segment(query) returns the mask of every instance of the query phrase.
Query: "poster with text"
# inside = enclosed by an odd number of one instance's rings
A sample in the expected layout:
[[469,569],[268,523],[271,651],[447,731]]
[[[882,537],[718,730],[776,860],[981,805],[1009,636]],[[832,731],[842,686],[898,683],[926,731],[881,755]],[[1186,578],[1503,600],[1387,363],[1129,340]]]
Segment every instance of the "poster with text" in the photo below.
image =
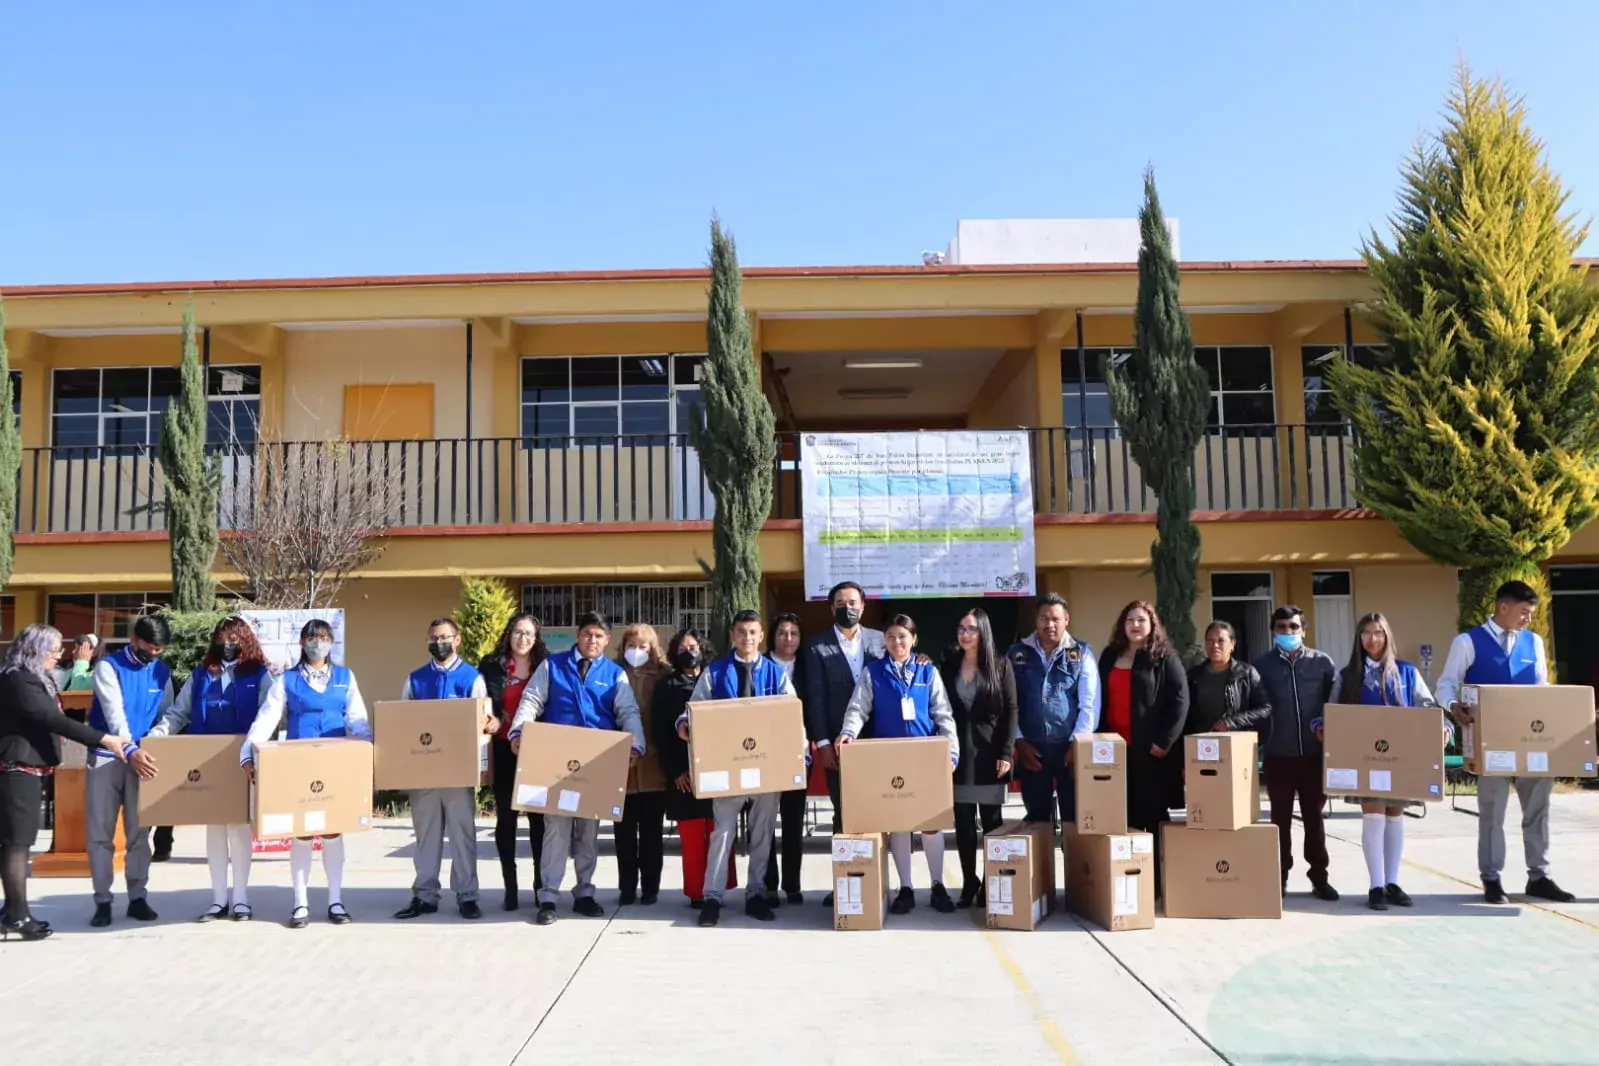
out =
[[345,663],[345,627],[343,610],[336,608],[305,610],[246,610],[239,613],[253,627],[268,662],[276,673],[288,669],[298,662],[300,655],[299,635],[304,625],[315,618],[328,622],[333,631],[334,648],[332,654],[334,661],[341,664]]
[[861,585],[870,598],[1005,596],[1032,596],[1035,588],[1034,512],[1028,435],[1018,431],[925,431],[869,434],[807,433],[802,436],[804,576],[807,599],[822,601],[835,583],[849,579]]

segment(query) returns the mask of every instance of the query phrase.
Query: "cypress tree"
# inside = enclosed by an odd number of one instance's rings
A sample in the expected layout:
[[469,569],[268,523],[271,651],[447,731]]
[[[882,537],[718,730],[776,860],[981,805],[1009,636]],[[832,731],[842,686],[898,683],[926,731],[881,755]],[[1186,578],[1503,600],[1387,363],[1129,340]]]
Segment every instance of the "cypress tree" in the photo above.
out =
[[690,434],[715,503],[713,530],[714,566],[699,560],[711,583],[713,640],[726,641],[732,616],[741,609],[759,610],[762,571],[757,536],[770,513],[776,447],[774,415],[761,387],[755,361],[750,324],[741,299],[741,277],[734,240],[713,217],[711,239],[711,280],[708,299],[707,354],[701,384],[704,424],[691,423]]
[[1197,595],[1201,534],[1191,519],[1196,497],[1193,479],[1195,451],[1205,431],[1209,400],[1208,380],[1195,358],[1190,322],[1179,301],[1179,273],[1157,192],[1152,168],[1144,174],[1144,202],[1140,212],[1139,283],[1134,323],[1135,352],[1121,367],[1107,361],[1105,374],[1113,411],[1144,478],[1157,499],[1156,538],[1149,549],[1156,588],[1156,606],[1174,646],[1186,659],[1195,656],[1197,644],[1192,612]]
[[218,547],[217,504],[220,473],[209,463],[205,450],[207,425],[207,388],[200,362],[191,300],[183,318],[183,349],[179,392],[163,416],[159,452],[165,480],[165,505],[170,545],[172,588],[171,608],[176,612],[211,611],[216,603],[212,564]]
[[20,481],[22,452],[20,433],[14,410],[14,395],[10,372],[8,349],[4,338],[5,322],[4,306],[0,303],[0,588],[8,587],[14,567],[14,541],[17,513],[17,498]]
[[[1492,612],[1494,591],[1504,580],[1523,580],[1549,598],[1541,565],[1599,511],[1599,302],[1573,258],[1588,229],[1566,212],[1567,194],[1526,121],[1525,106],[1497,81],[1478,81],[1462,66],[1440,132],[1420,144],[1402,169],[1399,202],[1386,239],[1373,231],[1361,249],[1377,296],[1368,313],[1386,348],[1371,367],[1340,359],[1330,370],[1335,400],[1356,430],[1355,466],[1361,503],[1391,521],[1408,542],[1433,560],[1459,568],[1459,626],[1475,626]],[[1549,640],[1547,608],[1535,623]]]

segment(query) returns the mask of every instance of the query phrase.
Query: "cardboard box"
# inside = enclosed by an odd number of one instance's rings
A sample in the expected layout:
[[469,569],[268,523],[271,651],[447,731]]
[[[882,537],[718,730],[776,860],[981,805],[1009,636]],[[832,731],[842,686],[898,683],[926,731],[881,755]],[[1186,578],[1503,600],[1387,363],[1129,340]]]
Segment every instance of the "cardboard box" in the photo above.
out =
[[633,738],[629,732],[533,722],[523,727],[511,805],[517,810],[594,819],[621,820],[623,813]]
[[243,735],[183,735],[144,738],[140,745],[156,760],[159,771],[157,778],[139,782],[139,824],[172,826],[245,824],[250,821],[250,785],[239,759],[244,740]]
[[1127,755],[1125,743],[1118,734],[1094,734],[1074,739],[1074,781],[1077,831],[1083,833],[1122,834],[1127,832]]
[[884,835],[877,833],[864,834],[837,834],[832,837],[832,865],[834,884],[834,929],[843,931],[880,930],[885,926],[888,904],[887,850]]
[[1434,801],[1442,799],[1444,786],[1444,711],[1440,708],[1328,704],[1324,713],[1324,789],[1328,795],[1369,797],[1395,800]]
[[1054,910],[1055,874],[1054,832],[1052,823],[1012,821],[987,834],[984,839],[984,872],[986,888],[986,924],[988,928],[1032,931]]
[[1257,785],[1257,734],[1248,731],[1194,734],[1185,738],[1185,788],[1188,826],[1193,829],[1238,830],[1255,823],[1259,808]]
[[1072,910],[1109,931],[1127,931],[1153,928],[1155,920],[1155,888],[1154,837],[1146,831],[1112,835],[1093,835],[1076,832],[1072,826],[1064,826],[1064,849],[1068,905]]
[[788,695],[690,702],[688,706],[690,730],[690,760],[696,797],[714,799],[785,791],[805,787],[807,743],[801,701]]
[[373,707],[372,722],[374,741],[374,785],[379,790],[415,790],[437,788],[477,787],[488,782],[490,737],[483,730],[490,703],[487,699],[457,698],[451,699],[376,702]]
[[1467,770],[1480,776],[1556,777],[1580,778],[1596,776],[1594,689],[1586,685],[1503,686],[1467,685],[1461,689],[1461,703],[1474,710],[1474,723],[1462,727],[1462,749]]
[[1178,822],[1162,825],[1162,867],[1164,908],[1166,918],[1280,918],[1282,913],[1282,885],[1277,830],[1274,824],[1251,824],[1230,832],[1204,830]]
[[372,820],[374,751],[371,742],[346,738],[274,741],[257,745],[255,762],[256,782],[251,794],[251,824],[258,839],[328,835],[368,830]]
[[943,737],[873,740],[859,740],[843,746],[839,751],[844,831],[858,833],[948,830],[953,827],[953,778],[949,742]]

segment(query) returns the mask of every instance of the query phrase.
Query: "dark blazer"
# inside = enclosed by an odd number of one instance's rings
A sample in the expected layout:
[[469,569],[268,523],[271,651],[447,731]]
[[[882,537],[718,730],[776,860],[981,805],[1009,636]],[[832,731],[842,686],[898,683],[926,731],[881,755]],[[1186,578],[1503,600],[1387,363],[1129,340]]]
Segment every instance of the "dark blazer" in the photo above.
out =
[[1014,762],[1014,748],[1019,714],[1014,675],[1009,660],[1000,655],[997,663],[1000,683],[997,691],[979,691],[972,706],[968,707],[959,696],[957,686],[963,655],[958,648],[947,654],[940,666],[941,677],[952,707],[960,743],[960,761],[954,776],[955,785],[988,785],[1001,783],[995,769],[998,761]]
[[676,733],[675,723],[686,709],[697,678],[674,672],[658,680],[653,690],[651,731],[648,740],[659,762],[664,777],[667,814],[675,821],[697,818],[712,818],[714,814],[711,799],[697,799],[692,792],[685,793],[676,786],[676,778],[690,772],[689,747]]
[[[1187,677],[1178,654],[1170,651],[1160,663],[1153,663],[1145,651],[1140,650],[1135,656],[1132,669],[1130,762],[1147,754],[1151,744],[1170,751],[1180,745],[1189,709],[1189,695]],[[1101,684],[1101,724],[1107,722],[1109,713],[1109,678],[1119,655],[1108,646],[1099,656],[1099,673]]]
[[[1269,731],[1272,715],[1272,707],[1258,673],[1252,665],[1235,659],[1230,662],[1224,693],[1225,710],[1221,720],[1228,731],[1252,730],[1261,733]],[[1216,720],[1200,714],[1195,697],[1201,680],[1210,667],[1203,661],[1188,672],[1191,703],[1188,721],[1184,730],[1185,735],[1207,732],[1216,724]]]
[[[847,706],[856,684],[834,627],[829,626],[826,632],[808,641],[803,647],[800,659],[802,666],[797,672],[802,688],[796,685],[804,704],[807,734],[812,742],[832,741],[841,731]],[[862,627],[860,631],[864,658],[868,661],[885,657],[883,632]]]
[[0,762],[39,767],[55,766],[60,764],[60,737],[66,737],[91,748],[98,747],[106,737],[105,733],[77,721],[61,711],[57,698],[37,675],[18,670],[0,673]]

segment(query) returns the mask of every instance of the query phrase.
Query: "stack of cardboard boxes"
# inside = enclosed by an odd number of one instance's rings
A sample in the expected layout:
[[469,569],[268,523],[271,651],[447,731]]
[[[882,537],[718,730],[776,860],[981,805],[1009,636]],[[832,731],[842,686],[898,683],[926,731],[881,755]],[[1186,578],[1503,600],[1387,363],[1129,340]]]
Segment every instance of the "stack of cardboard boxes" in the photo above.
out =
[[884,927],[888,889],[886,835],[893,832],[943,831],[953,827],[953,784],[948,743],[943,737],[854,741],[839,751],[844,832],[834,837],[833,862],[835,928],[841,930],[876,930]]
[[1164,908],[1168,918],[1280,918],[1282,905],[1280,863],[1276,825],[1258,823],[1257,738],[1253,732],[1196,734],[1186,738],[1186,820],[1163,825],[1162,842]]
[[1115,734],[1096,734],[1074,740],[1076,820],[1064,826],[1064,842],[1067,900],[1074,912],[1112,932],[1152,928],[1155,919],[1154,844],[1152,834],[1127,829],[1127,750],[1122,738]]

